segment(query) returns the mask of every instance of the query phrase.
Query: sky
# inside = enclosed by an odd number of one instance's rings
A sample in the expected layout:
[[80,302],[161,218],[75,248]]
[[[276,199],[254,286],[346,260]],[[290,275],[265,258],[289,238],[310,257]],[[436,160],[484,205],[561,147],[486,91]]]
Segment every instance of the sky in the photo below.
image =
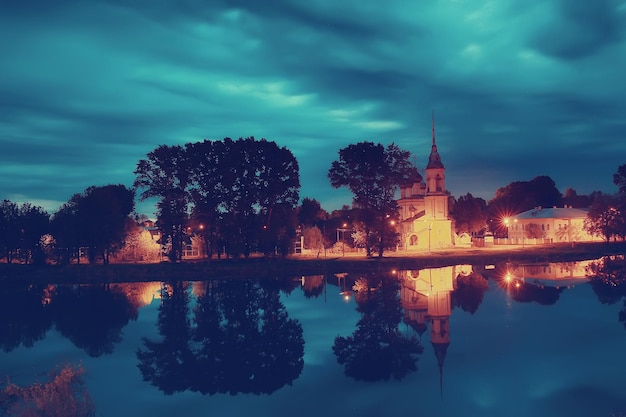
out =
[[[430,0],[426,1],[286,0],[271,1],[143,0],[9,0],[0,2],[0,199],[37,204],[53,213],[74,194],[94,185],[121,184],[131,187],[137,162],[158,146],[252,136],[267,139],[291,150],[300,165],[301,197],[315,198],[329,211],[352,203],[349,190],[332,188],[326,175],[341,148],[363,141],[397,145],[415,155],[413,161],[421,170],[426,166],[431,144],[431,116],[434,111],[437,146],[446,170],[446,186],[455,198],[468,193],[489,200],[499,187],[547,174],[562,193],[570,186],[580,194],[617,191],[611,177],[626,160],[626,0]],[[151,216],[154,206],[143,203],[137,209]]]

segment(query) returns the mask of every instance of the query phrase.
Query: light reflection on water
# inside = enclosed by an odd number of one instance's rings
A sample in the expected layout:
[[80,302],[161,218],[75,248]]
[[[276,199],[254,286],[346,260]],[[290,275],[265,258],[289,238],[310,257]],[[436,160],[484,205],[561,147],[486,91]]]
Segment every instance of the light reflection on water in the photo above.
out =
[[228,281],[112,284],[108,286],[29,286],[1,288],[0,379],[23,385],[34,382],[61,363],[82,364],[87,387],[99,416],[234,415],[393,415],[411,413],[424,415],[537,416],[608,416],[626,413],[624,382],[626,337],[626,278],[623,258],[599,260],[575,263],[480,266],[464,265],[416,270],[290,277],[278,282]]

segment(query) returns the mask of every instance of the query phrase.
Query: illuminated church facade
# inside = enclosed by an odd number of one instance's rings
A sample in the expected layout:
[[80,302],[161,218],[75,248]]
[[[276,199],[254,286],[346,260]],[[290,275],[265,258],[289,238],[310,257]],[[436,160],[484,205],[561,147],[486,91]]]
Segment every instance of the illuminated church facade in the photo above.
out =
[[429,251],[433,249],[449,247],[453,245],[452,221],[449,217],[448,196],[445,184],[445,169],[436,145],[434,119],[433,115],[432,128],[432,141],[431,150],[425,172],[425,180],[420,176],[411,183],[400,187],[400,197],[397,201],[399,208],[399,230],[401,242],[399,249],[411,251]]

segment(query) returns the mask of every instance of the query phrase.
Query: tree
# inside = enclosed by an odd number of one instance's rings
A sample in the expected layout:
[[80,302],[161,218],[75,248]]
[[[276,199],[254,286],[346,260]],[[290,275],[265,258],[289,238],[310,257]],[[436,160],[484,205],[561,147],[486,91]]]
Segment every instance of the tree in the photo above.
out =
[[42,237],[49,232],[50,215],[41,207],[34,206],[29,203],[24,203],[19,210],[20,250],[20,254],[25,263],[33,262],[42,265],[45,261],[45,254],[41,242]]
[[619,203],[614,196],[601,193],[596,193],[591,207],[584,222],[584,229],[594,236],[601,236],[608,242],[612,236],[619,235],[623,227],[622,219],[623,217],[617,207]]
[[590,206],[593,201],[592,197],[588,195],[578,195],[576,191],[572,187],[568,187],[563,195],[562,201],[563,205],[567,205],[576,208],[586,208]]
[[79,251],[81,247],[86,247],[90,263],[96,262],[97,257],[101,257],[104,263],[108,263],[110,253],[122,247],[125,239],[129,220],[129,216],[134,209],[134,191],[129,189],[122,185],[109,185],[105,186],[93,186],[86,189],[83,193],[73,195],[67,203],[53,216],[51,228],[58,245],[67,251],[63,258],[67,260],[75,254],[80,261]]
[[618,186],[619,194],[622,198],[626,197],[626,164],[624,164],[619,166],[617,172],[613,176],[613,180],[614,184]]
[[20,231],[19,230],[19,206],[15,203],[8,200],[3,200],[0,204],[0,254],[6,258],[7,263],[11,263],[16,255],[19,244]]
[[147,155],[147,159],[143,159],[138,162],[135,172],[136,178],[134,182],[134,187],[143,190],[140,195],[140,202],[152,198],[157,198],[157,225],[161,233],[161,244],[169,248],[168,255],[170,260],[174,262],[181,260],[184,229],[189,214],[191,177],[190,163],[188,157],[189,155],[182,146],[171,146],[161,145]]
[[454,202],[450,215],[455,220],[455,229],[456,233],[468,232],[471,233],[478,232],[486,228],[487,216],[487,205],[484,199],[475,197],[470,193],[468,193]]
[[355,284],[356,292],[357,309],[362,315],[353,334],[346,337],[340,336],[336,337],[332,348],[339,364],[344,365],[344,374],[357,380],[370,381],[388,380],[392,378],[400,381],[410,373],[416,371],[419,355],[423,353],[423,347],[415,336],[407,337],[400,332],[398,327],[402,317],[402,311],[399,295],[399,281],[390,276],[384,276],[377,274],[371,274],[360,278]]
[[539,176],[529,181],[521,181],[513,182],[506,186],[498,189],[495,194],[494,198],[489,201],[487,207],[489,217],[488,221],[491,226],[495,228],[505,227],[502,224],[502,219],[511,215],[523,212],[539,206],[546,207],[560,206],[562,203],[562,197],[553,180],[547,176]]
[[322,209],[320,204],[317,200],[309,198],[304,198],[302,201],[298,211],[298,220],[300,225],[305,226],[319,226],[320,222],[325,218],[327,213]]
[[353,207],[360,209],[360,220],[364,226],[367,257],[371,256],[374,249],[378,249],[378,255],[382,257],[385,248],[389,246],[388,238],[394,235],[388,231],[394,227],[389,222],[389,216],[397,216],[398,208],[395,195],[400,185],[412,182],[419,174],[416,167],[410,162],[410,153],[401,149],[393,143],[386,148],[382,145],[371,142],[361,142],[339,150],[339,160],[333,162],[328,174],[331,184],[334,188],[347,187],[353,194]]
[[299,169],[297,161],[289,150],[265,139],[257,140],[253,137],[235,140],[225,138],[223,155],[219,171],[220,178],[219,185],[221,192],[221,207],[228,215],[223,217],[226,223],[224,228],[231,241],[231,253],[249,255],[252,243],[260,238],[266,239],[269,230],[277,231],[285,225],[279,216],[273,216],[274,210],[277,206],[296,208],[299,198]]
[[317,251],[318,257],[322,249],[323,251],[324,239],[321,231],[316,225],[311,227],[304,227],[302,234],[304,237],[304,247],[310,250]]
[[524,231],[525,237],[531,239],[536,239],[543,238],[544,236],[544,231],[542,230],[540,225],[536,223],[530,223],[525,227]]

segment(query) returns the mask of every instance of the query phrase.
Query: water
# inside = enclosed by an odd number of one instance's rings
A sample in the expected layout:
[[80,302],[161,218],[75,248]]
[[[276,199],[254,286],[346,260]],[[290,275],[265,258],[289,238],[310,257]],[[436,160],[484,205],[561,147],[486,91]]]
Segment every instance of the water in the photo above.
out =
[[[625,279],[620,270],[597,261],[574,264],[459,266],[423,270],[290,278],[280,282],[224,281],[174,283],[127,283],[106,288],[83,286],[3,287],[0,314],[0,390],[10,383],[20,385],[43,382],[50,371],[65,364],[84,368],[83,379],[97,416],[384,416],[405,414],[431,416],[626,416],[626,332]],[[617,278],[589,280],[588,274],[605,278],[617,272]],[[6,413],[9,401],[5,398],[0,408]]]

